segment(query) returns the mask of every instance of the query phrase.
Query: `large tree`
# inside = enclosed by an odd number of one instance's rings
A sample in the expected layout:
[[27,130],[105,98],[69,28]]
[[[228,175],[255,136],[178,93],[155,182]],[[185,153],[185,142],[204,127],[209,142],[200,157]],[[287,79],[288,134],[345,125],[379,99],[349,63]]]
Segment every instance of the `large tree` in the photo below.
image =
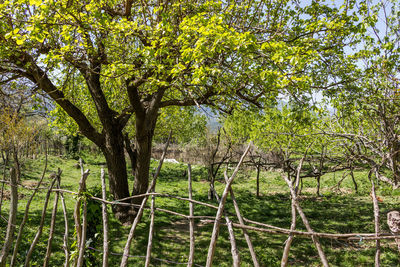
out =
[[[345,45],[359,28],[353,26],[357,18],[352,13],[352,1],[346,2],[338,8],[316,1],[307,6],[299,5],[297,1],[159,1],[106,0],[102,1],[45,0],[21,0],[17,1],[2,1],[0,5],[0,70],[6,79],[25,79],[55,101],[59,109],[75,122],[80,132],[98,146],[106,157],[111,191],[116,200],[130,196],[127,179],[123,131],[129,120],[133,119],[135,126],[135,147],[137,153],[133,194],[144,193],[148,186],[151,145],[159,110],[169,106],[181,106],[206,105],[226,111],[230,110],[233,105],[262,104],[264,100],[272,98],[283,92],[297,93],[310,90],[311,86],[325,86],[329,80],[327,74],[321,79],[321,73],[327,73],[326,62],[331,65],[338,61]],[[115,214],[122,221],[130,221],[134,214],[128,207],[114,207]]]

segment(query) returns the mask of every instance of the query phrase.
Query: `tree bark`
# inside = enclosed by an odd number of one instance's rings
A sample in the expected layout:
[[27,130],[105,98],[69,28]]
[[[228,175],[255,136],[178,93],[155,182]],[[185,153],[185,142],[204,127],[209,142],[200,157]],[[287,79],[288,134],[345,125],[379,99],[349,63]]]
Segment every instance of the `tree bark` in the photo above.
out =
[[[107,165],[109,178],[109,185],[110,191],[116,200],[125,198],[130,196],[128,183],[126,161],[125,159],[124,146],[122,131],[118,129],[114,129],[114,131],[109,133],[105,133],[105,145],[101,147],[101,149],[105,157]],[[119,205],[113,205],[112,207],[114,215],[120,222],[124,223],[128,223],[133,221],[134,216],[132,207],[127,206]]]
[[124,136],[124,140],[126,152],[127,152],[131,163],[132,175],[135,176],[136,163],[137,159],[137,153],[135,148],[133,144],[131,144],[131,140],[129,138],[128,134],[125,134]]
[[[148,115],[141,116],[137,115],[136,118],[136,136],[135,140],[136,156],[136,163],[135,170],[134,185],[132,195],[144,194],[147,190],[149,185],[149,174],[152,142],[157,115],[155,115],[153,119],[152,116]],[[132,203],[140,205],[143,199],[144,198],[134,198]]]
[[0,266],[2,267],[6,266],[7,257],[12,244],[14,238],[15,226],[17,218],[18,202],[18,192],[16,172],[15,169],[11,169],[10,172],[10,192],[11,190],[10,208],[9,217],[7,227],[6,235],[4,243],[0,253]]

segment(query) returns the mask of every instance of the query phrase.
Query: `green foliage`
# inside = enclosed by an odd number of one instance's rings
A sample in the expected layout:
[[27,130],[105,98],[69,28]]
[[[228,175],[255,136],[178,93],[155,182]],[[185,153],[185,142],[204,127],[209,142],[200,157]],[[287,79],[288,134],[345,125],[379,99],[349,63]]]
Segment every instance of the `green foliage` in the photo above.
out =
[[204,136],[206,129],[207,121],[205,115],[199,114],[196,109],[192,107],[186,108],[170,106],[163,109],[158,118],[154,138],[155,142],[164,142],[168,137],[170,131],[172,131],[173,135],[172,134],[173,140],[179,144],[186,144],[192,141],[195,142],[200,139]]
[[[355,3],[346,1],[339,9],[321,0],[305,5],[290,1],[250,1],[236,2],[202,1],[170,2],[166,4],[145,2],[131,6],[130,10],[121,10],[120,3],[113,1],[78,3],[67,0],[59,1],[48,0],[44,1],[21,0],[17,1],[3,1],[0,5],[0,10],[4,16],[15,18],[10,25],[4,19],[0,26],[2,38],[0,52],[1,58],[12,58],[12,63],[23,69],[33,63],[44,68],[47,75],[68,100],[81,110],[91,124],[100,132],[104,125],[98,117],[99,105],[89,85],[88,73],[97,59],[99,65],[101,92],[110,108],[120,114],[133,107],[132,101],[128,100],[127,86],[133,81],[144,79],[138,89],[140,100],[146,102],[148,98],[160,92],[165,103],[172,101],[167,105],[195,105],[195,99],[201,104],[208,104],[225,109],[247,102],[267,102],[280,94],[289,94],[307,98],[311,86],[325,85],[333,75],[338,75],[345,44],[356,42],[365,30],[356,13],[347,11],[355,8]],[[78,133],[78,127],[61,106],[57,105],[52,112],[54,125],[71,133]],[[13,56],[31,55],[33,62],[27,63]],[[332,67],[326,68],[327,59]]]

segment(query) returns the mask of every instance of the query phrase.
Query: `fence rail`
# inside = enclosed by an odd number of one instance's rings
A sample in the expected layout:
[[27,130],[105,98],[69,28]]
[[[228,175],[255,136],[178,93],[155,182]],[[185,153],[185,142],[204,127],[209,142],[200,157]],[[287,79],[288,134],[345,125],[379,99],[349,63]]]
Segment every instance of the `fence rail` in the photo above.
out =
[[[106,186],[104,170],[101,170],[102,198],[91,196],[87,193],[85,181],[90,174],[89,170],[84,171],[81,161],[81,178],[78,192],[62,189],[61,184],[61,170],[51,176],[53,182],[46,188],[41,186],[47,166],[47,158],[44,172],[34,189],[17,183],[15,176],[15,170],[11,170],[11,177],[9,182],[3,178],[0,183],[7,184],[11,187],[10,209],[5,240],[0,255],[0,267],[9,263],[10,267],[16,265],[16,258],[28,217],[31,202],[38,190],[47,190],[40,221],[35,237],[26,255],[24,266],[30,266],[31,257],[41,236],[51,194],[55,194],[50,223],[50,233],[47,243],[43,266],[48,266],[51,255],[51,247],[56,219],[58,202],[61,202],[65,227],[63,242],[63,248],[65,256],[64,266],[83,266],[85,249],[102,252],[102,266],[108,267],[110,255],[121,257],[121,267],[128,266],[128,258],[137,257],[145,259],[145,266],[149,266],[152,260],[178,265],[197,266],[203,265],[194,264],[195,254],[195,219],[200,219],[203,224],[213,224],[213,229],[210,239],[206,266],[212,266],[216,246],[220,227],[224,226],[228,227],[233,266],[240,266],[240,253],[236,246],[235,235],[233,228],[241,229],[249,249],[254,266],[260,266],[250,238],[247,231],[255,231],[268,234],[288,236],[281,261],[281,266],[287,266],[291,243],[295,235],[311,238],[317,250],[321,263],[325,266],[329,266],[319,238],[350,240],[376,240],[376,252],[375,264],[379,266],[380,248],[380,240],[387,239],[399,240],[400,236],[389,233],[380,233],[377,215],[379,210],[376,194],[372,195],[374,205],[375,223],[375,233],[326,233],[316,232],[311,228],[311,224],[298,202],[296,189],[300,178],[301,162],[299,165],[297,178],[292,182],[286,177],[284,178],[291,193],[292,221],[290,229],[275,226],[253,221],[242,216],[231,185],[251,145],[247,147],[230,178],[224,173],[226,183],[225,188],[220,197],[214,189],[215,196],[218,201],[218,206],[193,199],[192,188],[191,166],[188,164],[188,198],[179,196],[156,192],[156,184],[168,146],[168,141],[156,172],[146,193],[122,199],[110,201],[106,199]],[[151,256],[154,227],[154,217],[156,212],[163,212],[187,219],[189,227],[190,243],[190,249],[187,262],[183,263]],[[123,252],[123,253],[110,252],[110,245],[107,205],[127,205],[139,207],[134,221],[130,229]],[[87,223],[87,216],[86,211],[88,198],[100,203],[102,207],[103,241],[103,246],[101,250],[86,245]],[[141,220],[145,209],[150,209],[150,222],[146,255],[130,255],[131,245],[138,224]],[[68,219],[64,193],[77,196],[74,211],[74,221],[76,236],[77,256],[70,262],[71,254],[68,241]],[[155,206],[156,198],[170,198],[187,202],[189,207],[188,215]],[[18,194],[19,186],[33,191],[28,201],[20,225],[16,225]],[[215,216],[195,216],[194,211],[194,205],[198,205],[216,210]],[[298,215],[306,226],[307,231],[296,230],[296,221]],[[225,209],[228,194],[236,212],[232,214]],[[135,198],[143,198],[141,205],[124,202]],[[14,233],[18,229],[17,239],[13,240]],[[231,218],[237,218],[238,222],[233,222]],[[147,205],[148,199],[151,199],[151,205]],[[372,182],[373,193],[375,188]]]

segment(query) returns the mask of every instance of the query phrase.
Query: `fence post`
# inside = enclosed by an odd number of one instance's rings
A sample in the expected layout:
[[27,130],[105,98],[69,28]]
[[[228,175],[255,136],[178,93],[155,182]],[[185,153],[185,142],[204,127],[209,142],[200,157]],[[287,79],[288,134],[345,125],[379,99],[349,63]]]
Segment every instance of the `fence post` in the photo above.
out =
[[[109,243],[108,234],[108,220],[107,207],[106,203],[102,202],[102,208],[103,228],[103,267],[108,267]],[[105,201],[106,199],[106,188],[105,175],[104,168],[101,168],[101,172],[102,192],[102,197]]]
[[[56,218],[58,203],[59,196],[59,192],[57,191],[55,196],[52,214],[51,217],[51,221],[49,235],[45,258],[44,262],[43,267],[47,267],[49,263],[49,261],[51,254],[51,247],[53,236],[54,235]],[[58,172],[55,178],[58,184],[60,181],[60,179],[62,171],[58,168]]]
[[47,165],[48,161],[47,154],[45,156],[45,165],[43,170],[42,175],[34,190],[34,191],[27,202],[25,209],[24,215],[21,223],[19,227],[18,233],[11,260],[11,262],[10,266],[15,266],[15,264],[17,257],[18,249],[22,238],[23,230],[27,221],[30,207],[30,205],[42,182],[45,176],[45,174],[47,170]]
[[10,210],[5,241],[1,251],[0,258],[0,265],[1,267],[6,266],[6,262],[8,254],[12,244],[14,235],[16,221],[17,213],[18,198],[17,177],[16,171],[13,167],[10,171],[10,189],[11,193],[10,206]]
[[[194,204],[191,202],[189,202],[189,217],[190,215],[189,221],[190,241],[190,246],[189,257],[187,267],[191,267],[193,265],[194,257],[195,242],[194,229],[194,217],[193,219],[194,213]],[[188,186],[189,200],[192,200],[192,183],[191,170],[191,166],[192,165],[188,164]]]
[[215,219],[214,227],[213,230],[210,243],[208,252],[206,265],[207,267],[211,267],[215,250],[217,238],[218,238],[219,231],[219,227],[227,196],[229,192],[229,189],[239,169],[239,168],[243,162],[245,157],[250,149],[252,143],[250,143],[243,154],[233,173],[227,182],[226,181],[226,186],[220,200],[219,206]]
[[[85,194],[86,192],[86,180],[89,174],[89,170],[83,171],[83,164],[80,158],[81,173],[82,175],[79,183],[78,200],[77,200],[74,212],[74,216],[77,238],[77,243],[78,257],[75,262],[76,266],[80,267],[83,265],[85,246],[86,241],[87,219],[87,203]],[[82,200],[83,200],[82,223],[82,225],[80,221],[80,211]]]
[[55,175],[54,174],[50,176],[54,179],[53,180],[49,188],[45,198],[44,206],[42,212],[41,218],[38,231],[29,249],[25,259],[25,262],[24,267],[29,266],[30,259],[32,255],[34,249],[37,244],[42,233],[45,218],[48,204],[51,192],[54,185],[56,181]]

